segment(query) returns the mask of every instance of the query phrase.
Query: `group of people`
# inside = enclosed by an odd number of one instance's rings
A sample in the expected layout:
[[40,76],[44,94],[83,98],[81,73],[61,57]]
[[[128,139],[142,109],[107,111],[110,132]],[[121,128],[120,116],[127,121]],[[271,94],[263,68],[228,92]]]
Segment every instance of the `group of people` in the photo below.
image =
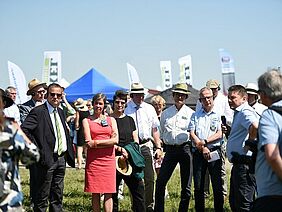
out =
[[[173,104],[166,108],[164,99],[159,96],[154,97],[150,104],[144,101],[145,89],[141,83],[132,83],[129,93],[118,89],[113,97],[112,111],[105,110],[108,103],[105,93],[96,93],[92,99],[86,102],[80,98],[74,103],[75,111],[66,100],[63,87],[56,83],[48,85],[35,79],[29,82],[27,94],[32,97],[27,103],[15,105],[16,88],[10,87],[1,92],[0,105],[0,134],[1,172],[5,173],[0,182],[0,200],[0,207],[4,212],[11,208],[21,208],[22,197],[19,186],[17,161],[21,160],[30,169],[30,191],[32,210],[37,211],[63,211],[63,192],[66,163],[75,168],[75,154],[73,146],[73,137],[68,122],[72,121],[76,131],[78,168],[81,168],[83,160],[82,153],[86,148],[85,181],[85,191],[92,194],[92,211],[99,211],[102,193],[104,211],[118,211],[118,188],[122,179],[128,187],[132,197],[132,211],[165,211],[165,200],[168,182],[178,164],[180,168],[181,193],[178,211],[188,211],[191,195],[191,184],[194,180],[195,211],[205,211],[205,186],[210,179],[213,191],[215,211],[224,211],[224,198],[228,195],[225,165],[225,155],[232,164],[229,195],[229,201],[232,211],[281,211],[282,189],[281,131],[282,111],[282,76],[278,69],[263,73],[258,80],[258,86],[254,83],[249,83],[245,86],[233,85],[229,88],[227,97],[220,92],[220,83],[216,80],[209,80],[199,93],[199,100],[194,110],[185,104],[190,92],[186,83],[177,83],[172,90]],[[18,189],[11,186],[11,180],[17,181]],[[4,163],[11,163],[11,170],[5,168]],[[23,153],[13,150],[18,147]],[[155,182],[155,170],[158,176]]]

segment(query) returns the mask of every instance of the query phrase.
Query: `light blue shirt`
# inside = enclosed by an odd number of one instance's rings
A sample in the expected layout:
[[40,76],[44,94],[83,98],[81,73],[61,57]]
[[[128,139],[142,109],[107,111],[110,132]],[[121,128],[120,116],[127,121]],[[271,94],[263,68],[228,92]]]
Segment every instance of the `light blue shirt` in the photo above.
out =
[[[259,122],[259,136],[258,151],[256,163],[256,168],[255,172],[257,185],[258,197],[266,196],[271,195],[282,195],[282,182],[274,172],[269,164],[266,159],[265,154],[261,149],[264,145],[269,144],[278,144],[279,146],[280,156],[282,156],[282,116],[273,110],[267,108],[263,113]],[[273,106],[277,106],[282,107],[282,100],[273,104]]]
[[240,154],[241,155],[248,155],[246,154],[249,153],[244,150],[245,142],[248,138],[249,134],[249,127],[250,127],[252,123],[258,123],[259,121],[259,116],[251,106],[249,106],[248,102],[246,102],[241,105],[235,109],[234,114],[230,135],[228,139],[227,146],[227,156],[230,162],[232,157],[231,152],[236,152]]
[[[202,139],[206,139],[214,134],[219,130],[221,130],[221,119],[220,115],[216,113],[212,110],[211,112],[205,112],[203,108],[202,108],[198,110],[192,115],[190,123],[188,129],[190,131],[195,131],[195,133],[199,139],[204,140]],[[217,146],[221,146],[222,138],[216,140],[211,143],[208,143],[208,148],[212,148]]]

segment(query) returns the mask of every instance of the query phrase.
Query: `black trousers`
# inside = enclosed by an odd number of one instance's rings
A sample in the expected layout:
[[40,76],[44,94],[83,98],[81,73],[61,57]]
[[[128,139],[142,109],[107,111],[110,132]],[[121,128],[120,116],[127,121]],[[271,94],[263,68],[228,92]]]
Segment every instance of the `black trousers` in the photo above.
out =
[[58,157],[56,161],[53,165],[49,168],[38,163],[36,164],[37,172],[37,185],[38,187],[36,191],[36,196],[34,200],[34,212],[46,212],[49,204],[49,212],[59,212],[63,211],[62,207],[64,180],[66,166],[65,157]]
[[113,195],[113,211],[116,212],[118,211],[118,190],[121,180],[123,179],[126,185],[127,185],[132,196],[132,211],[137,212],[146,212],[145,207],[144,188],[144,184],[143,180],[139,180],[135,177],[133,175],[127,176],[123,175],[118,172],[117,171],[116,178],[117,176],[116,183],[117,192],[114,194]]
[[216,212],[220,212],[223,211],[224,198],[222,172],[221,174],[222,166],[222,159],[220,159],[223,157],[222,153],[220,149],[217,150],[221,158],[213,162],[209,162],[204,158],[202,153],[197,150],[193,153],[193,168],[194,184],[195,204],[195,208],[197,212],[203,212],[205,209],[205,198],[204,193],[205,189],[205,178],[207,169],[208,169],[211,179],[212,186],[213,190],[214,200],[214,208]]
[[234,163],[231,171],[230,186],[230,191],[229,200],[230,206],[233,212],[241,211],[250,211],[252,207],[254,199],[256,187],[255,177],[254,174],[250,173],[249,165],[245,164],[240,164]]
[[181,186],[181,199],[179,205],[178,211],[184,212],[188,211],[191,194],[192,169],[192,163],[191,146],[187,143],[186,145],[176,146],[166,145],[166,153],[164,157],[156,183],[155,202],[155,212],[161,212],[165,211],[164,208],[164,203],[165,189],[167,184],[178,162],[180,166]]
[[259,198],[255,200],[254,205],[252,212],[259,212],[266,211],[277,212],[281,212],[282,210],[282,196],[265,196],[260,198]]

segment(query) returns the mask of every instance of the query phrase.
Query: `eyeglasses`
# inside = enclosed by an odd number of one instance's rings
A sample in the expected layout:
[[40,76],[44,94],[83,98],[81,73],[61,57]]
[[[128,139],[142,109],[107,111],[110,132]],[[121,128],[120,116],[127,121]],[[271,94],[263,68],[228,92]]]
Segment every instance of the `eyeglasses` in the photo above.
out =
[[123,101],[120,101],[116,100],[115,103],[116,104],[121,104],[123,105],[127,102]]
[[62,94],[56,93],[50,93],[50,96],[53,97],[57,96],[57,98],[63,97],[62,96]]
[[208,97],[204,97],[198,98],[201,100],[211,100],[209,99],[213,98],[213,96],[206,96]]
[[87,107],[93,106],[90,104],[86,104]]

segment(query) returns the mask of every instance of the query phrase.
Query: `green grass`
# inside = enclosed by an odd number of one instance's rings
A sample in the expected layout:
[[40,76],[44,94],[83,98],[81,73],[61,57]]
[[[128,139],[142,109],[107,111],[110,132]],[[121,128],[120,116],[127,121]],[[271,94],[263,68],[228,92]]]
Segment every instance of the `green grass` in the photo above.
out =
[[[91,211],[91,195],[84,192],[84,170],[79,170],[67,168],[65,179],[64,198],[64,210],[68,212],[86,212]],[[180,198],[180,182],[179,169],[176,169],[170,180],[168,184],[169,199],[166,199],[165,204],[165,210],[170,212],[177,211]],[[29,198],[29,174],[28,169],[22,168],[21,167],[20,172],[22,180],[22,188],[24,195],[24,208],[26,211],[30,211],[29,206],[30,205]],[[130,211],[131,205],[129,194],[127,187],[125,187],[124,192],[125,199],[119,201],[119,208],[121,212]],[[213,195],[211,194],[209,198],[206,199],[206,211],[214,211],[213,206]],[[192,197],[190,203],[189,211],[194,211],[194,200],[193,196]],[[229,205],[228,201],[226,200],[224,205],[225,211],[231,211]],[[228,175],[229,176],[229,170],[227,168]],[[192,195],[193,195],[193,188],[192,189]],[[228,182],[230,181],[228,176]]]

